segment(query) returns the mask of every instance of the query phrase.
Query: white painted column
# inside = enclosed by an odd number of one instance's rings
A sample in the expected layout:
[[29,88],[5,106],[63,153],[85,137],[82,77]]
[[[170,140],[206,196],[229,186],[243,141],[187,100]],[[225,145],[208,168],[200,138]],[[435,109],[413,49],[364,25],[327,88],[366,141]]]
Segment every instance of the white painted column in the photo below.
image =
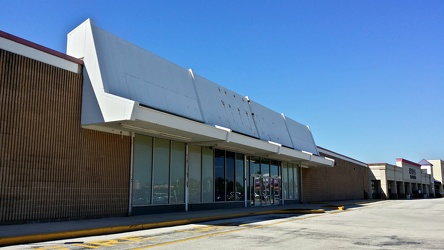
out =
[[381,178],[380,182],[381,190],[381,198],[383,199],[387,199],[389,198],[389,194],[388,189],[389,184],[387,180],[387,174],[386,170],[381,170]]

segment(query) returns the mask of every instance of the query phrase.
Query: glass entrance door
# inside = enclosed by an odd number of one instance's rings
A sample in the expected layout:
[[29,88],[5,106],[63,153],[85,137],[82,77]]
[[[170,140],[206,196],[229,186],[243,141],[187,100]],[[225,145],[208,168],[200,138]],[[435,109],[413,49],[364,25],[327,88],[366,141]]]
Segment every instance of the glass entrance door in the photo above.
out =
[[271,191],[273,194],[273,204],[277,205],[281,204],[281,180],[280,176],[273,176],[271,179]]
[[273,177],[267,176],[262,176],[258,174],[251,175],[253,185],[252,192],[251,196],[252,206],[262,206],[279,205],[280,203],[281,191],[280,176],[274,176]]
[[262,177],[260,178],[261,182],[261,195],[262,193],[261,205],[263,205],[264,206],[273,204],[273,191],[272,193],[271,183],[272,179],[268,177]]

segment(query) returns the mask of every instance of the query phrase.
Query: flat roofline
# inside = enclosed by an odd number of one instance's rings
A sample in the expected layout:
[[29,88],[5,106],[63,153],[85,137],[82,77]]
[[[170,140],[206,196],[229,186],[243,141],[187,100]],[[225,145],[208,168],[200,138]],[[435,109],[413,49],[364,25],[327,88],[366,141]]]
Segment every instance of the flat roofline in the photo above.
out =
[[52,55],[72,62],[81,65],[83,65],[83,61],[81,60],[68,55],[55,50],[51,49],[22,38],[13,35],[0,30],[0,37],[16,42],[25,46],[27,46],[35,49]]
[[406,163],[417,167],[421,167],[421,165],[417,163],[401,158],[397,158],[396,161],[399,162],[404,162]]
[[322,151],[327,151],[323,153],[329,154],[327,153],[335,154],[346,159],[347,159],[352,162],[355,161],[353,162],[359,163],[363,165],[367,166],[368,164],[358,160],[352,158],[341,154],[325,148],[318,146],[316,147]]
[[444,162],[444,160],[440,159],[433,159],[435,160],[431,159],[430,160],[426,160],[430,162],[431,161],[435,161]]
[[386,165],[389,163],[368,163],[368,166],[375,166]]
[[394,164],[384,163],[368,163],[368,166],[382,166],[380,165],[387,166],[399,167],[401,166],[392,165]]

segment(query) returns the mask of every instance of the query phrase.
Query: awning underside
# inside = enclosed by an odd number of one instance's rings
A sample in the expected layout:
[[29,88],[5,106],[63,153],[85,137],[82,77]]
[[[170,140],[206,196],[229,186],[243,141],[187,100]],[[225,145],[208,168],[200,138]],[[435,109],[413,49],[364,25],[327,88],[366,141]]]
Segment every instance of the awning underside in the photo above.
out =
[[332,167],[335,161],[309,153],[288,148],[272,142],[268,142],[237,133],[223,127],[211,126],[201,123],[148,108],[139,106],[135,120],[127,120],[90,125],[84,125],[85,128],[94,129],[117,134],[128,135],[135,133],[179,141],[202,146],[212,147],[263,157],[309,166],[327,166]]

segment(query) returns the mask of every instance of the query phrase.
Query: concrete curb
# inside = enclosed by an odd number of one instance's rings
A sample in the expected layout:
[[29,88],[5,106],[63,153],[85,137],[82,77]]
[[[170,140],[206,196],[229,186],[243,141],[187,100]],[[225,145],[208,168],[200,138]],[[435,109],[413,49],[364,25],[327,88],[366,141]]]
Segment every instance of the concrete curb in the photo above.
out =
[[322,206],[324,207],[337,210],[345,210],[345,206],[343,205],[328,205],[326,206]]
[[284,210],[276,210],[272,212],[275,214],[304,214],[321,213],[325,213],[325,210],[323,209],[286,209]]
[[133,225],[117,226],[89,229],[77,230],[71,231],[40,234],[17,236],[12,237],[0,238],[0,246],[6,246],[24,244],[35,243],[45,241],[68,239],[73,238],[94,236],[135,231],[142,230],[183,225],[209,221],[245,217],[250,216],[272,214],[299,214],[322,213],[326,212],[322,209],[285,209],[283,210],[277,210],[263,211],[244,213],[221,215],[210,216],[195,218],[177,220],[147,223]]

